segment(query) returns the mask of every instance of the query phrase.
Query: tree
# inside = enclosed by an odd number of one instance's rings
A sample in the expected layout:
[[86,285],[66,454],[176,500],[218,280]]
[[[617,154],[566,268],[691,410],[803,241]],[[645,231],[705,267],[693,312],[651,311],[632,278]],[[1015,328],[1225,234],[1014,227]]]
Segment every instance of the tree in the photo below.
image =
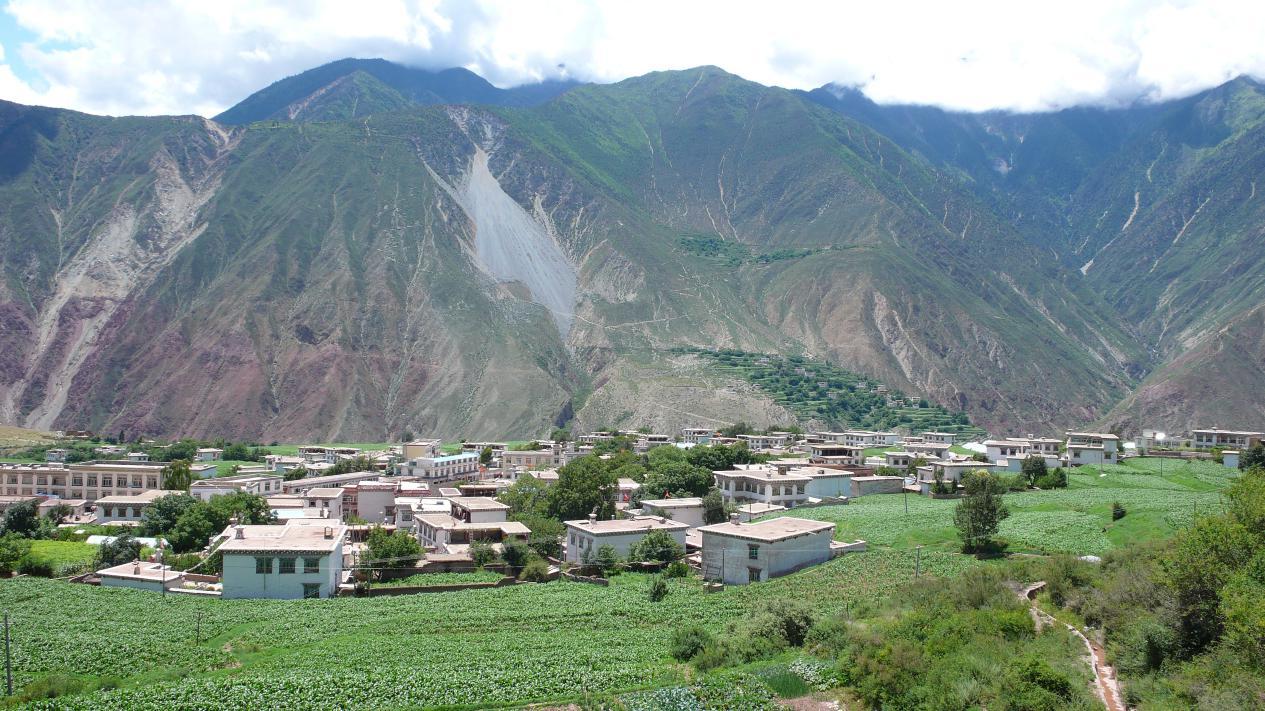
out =
[[187,491],[192,484],[193,478],[189,460],[179,459],[171,462],[161,470],[161,484],[163,489],[178,491]]
[[140,559],[142,544],[130,533],[123,533],[104,542],[98,547],[97,556],[97,564],[98,568],[112,567]]
[[414,537],[403,531],[398,530],[390,532],[380,526],[375,526],[370,532],[366,540],[369,567],[385,568],[412,568],[424,555],[420,545]]
[[704,523],[708,525],[725,522],[728,518],[731,506],[727,506],[719,489],[713,487],[702,498]]
[[283,481],[292,481],[305,478],[308,474],[307,470],[302,464],[293,469],[287,470],[283,475]]
[[490,446],[486,446],[480,453],[479,460],[480,464],[487,466],[491,464],[493,459],[493,451]]
[[559,559],[562,553],[561,541],[565,531],[565,526],[560,522],[543,514],[518,514],[511,518],[522,523],[530,529],[528,544],[531,549],[541,557]]
[[665,579],[661,576],[655,576],[651,582],[648,593],[649,600],[652,602],[658,602],[662,600],[667,596],[669,589]]
[[659,446],[651,449],[646,453],[646,467],[652,471],[674,463],[685,463],[688,459],[685,451],[674,446]]
[[549,485],[527,473],[522,476],[498,496],[501,502],[510,506],[510,516],[536,516],[545,514],[548,509]]
[[1021,472],[1029,485],[1036,485],[1036,481],[1048,475],[1048,471],[1044,457],[1034,455],[1030,455],[1023,460],[1021,467]]
[[6,510],[0,525],[5,535],[12,534],[28,538],[35,537],[40,529],[40,523],[38,515],[38,501],[31,499],[9,506]]
[[664,495],[679,496],[704,496],[714,484],[714,477],[711,470],[682,461],[671,461],[651,470],[640,490],[645,498],[659,498]]
[[200,550],[209,545],[210,539],[222,531],[227,525],[219,526],[208,505],[200,503],[186,510],[171,528],[165,532],[166,539],[176,554]]
[[598,548],[594,557],[593,561],[604,573],[608,573],[616,569],[619,564],[620,560],[615,548],[609,544],[604,544]]
[[959,502],[955,511],[954,521],[963,542],[963,552],[972,552],[986,549],[999,529],[1000,522],[1009,516],[1009,512],[1002,500],[1002,494],[1006,488],[991,474],[982,470],[965,479],[966,498]]
[[684,557],[685,552],[683,547],[667,532],[660,530],[656,530],[649,533],[631,547],[629,554],[629,561],[637,561],[669,563]]
[[249,448],[244,443],[234,443],[225,446],[221,456],[223,460],[230,461],[255,461]]
[[350,459],[341,459],[323,473],[329,475],[343,474],[366,471],[373,471],[373,461],[363,455],[359,455]]
[[722,436],[732,438],[741,435],[746,435],[753,434],[755,430],[750,424],[744,421],[740,421],[720,429],[719,431]]
[[473,562],[476,567],[481,568],[494,562],[496,558],[496,553],[489,544],[481,541],[476,541],[469,546],[469,553]]
[[617,490],[617,482],[602,459],[592,455],[579,458],[559,469],[559,481],[548,490],[547,512],[551,517],[561,520],[573,520],[586,518],[591,512],[596,512],[599,519],[611,519],[614,515],[614,503]]
[[1265,444],[1258,444],[1241,453],[1239,469],[1245,471],[1249,469],[1260,467],[1265,467]]
[[141,534],[147,536],[158,536],[171,532],[182,515],[192,508],[200,503],[198,499],[188,494],[180,493],[163,496],[156,499],[146,508],[142,514],[140,528]]
[[516,540],[509,540],[504,543],[502,547],[502,557],[506,564],[512,569],[518,569],[525,565],[532,554],[532,551],[527,544]]
[[686,459],[690,464],[703,467],[711,471],[723,471],[733,469],[735,464],[745,464],[757,462],[757,458],[743,443],[738,445],[723,445],[697,446],[687,450]]
[[220,531],[230,523],[230,519],[236,518],[238,523],[246,525],[264,525],[274,523],[275,518],[267,501],[263,496],[242,492],[235,492],[230,494],[213,496],[208,505],[213,513],[212,518],[219,526]]
[[47,511],[45,515],[45,519],[51,522],[54,527],[61,524],[72,515],[73,511],[70,506],[63,504],[56,504]]
[[0,576],[8,577],[16,570],[19,563],[30,551],[31,547],[30,541],[19,535],[11,533],[5,533],[0,539]]

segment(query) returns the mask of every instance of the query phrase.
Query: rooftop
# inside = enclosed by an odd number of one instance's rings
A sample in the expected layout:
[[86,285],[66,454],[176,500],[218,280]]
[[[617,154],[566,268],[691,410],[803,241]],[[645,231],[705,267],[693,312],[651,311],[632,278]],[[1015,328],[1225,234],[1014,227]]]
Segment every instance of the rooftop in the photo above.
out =
[[449,497],[453,504],[471,511],[494,511],[507,510],[511,507],[490,497],[465,496]]
[[151,503],[155,500],[164,496],[180,494],[185,492],[173,490],[151,490],[133,495],[114,495],[101,498],[96,500],[97,506],[106,505],[124,505],[147,504]]
[[792,473],[797,470],[791,470],[784,474],[778,473],[777,469],[749,469],[745,470],[716,471],[714,476],[730,478],[745,478],[768,482],[806,482],[812,480],[811,476]]
[[641,502],[643,506],[652,506],[656,508],[682,508],[701,507],[703,504],[701,497],[682,497],[680,498],[654,499],[645,499]]
[[239,526],[243,538],[237,538],[235,526],[228,526],[220,535],[226,539],[217,550],[227,554],[243,554],[259,552],[332,553],[340,545],[346,529],[335,521],[328,519],[293,519],[283,525],[249,525]]
[[344,489],[335,487],[316,487],[306,490],[302,495],[307,498],[321,498],[328,499],[341,498]]
[[611,535],[645,533],[655,530],[678,531],[684,531],[690,527],[686,524],[655,516],[640,516],[629,519],[603,520],[596,521],[584,520],[574,520],[564,522],[567,527],[597,535]]
[[729,522],[700,527],[699,531],[704,534],[711,534],[765,542],[774,542],[817,533],[834,530],[834,523],[787,517],[780,517],[765,521],[752,523],[743,523]]
[[172,570],[168,567],[155,562],[130,562],[97,571],[97,575],[104,577],[161,582],[174,582],[184,577],[182,572]]

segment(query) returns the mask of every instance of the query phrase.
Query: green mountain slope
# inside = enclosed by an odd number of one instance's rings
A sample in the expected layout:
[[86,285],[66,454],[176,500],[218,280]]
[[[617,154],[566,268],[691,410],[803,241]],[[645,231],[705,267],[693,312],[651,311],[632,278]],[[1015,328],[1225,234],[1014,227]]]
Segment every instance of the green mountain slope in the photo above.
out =
[[772,423],[786,411],[738,377],[708,386],[734,392],[733,397],[698,398],[696,386],[675,388],[674,369],[697,367],[668,353],[681,346],[801,355],[822,360],[958,412],[991,431],[1033,431],[1097,419],[1153,367],[1152,357],[1089,280],[1013,225],[974,181],[854,120],[792,93],[706,67],[572,89],[538,106],[417,106],[417,95],[367,70],[287,93],[276,87],[241,104],[270,120],[306,101],[294,118],[234,127],[195,118],[113,119],[7,105],[0,110],[0,205],[5,321],[20,325],[0,334],[0,419],[38,426],[367,442],[409,431],[449,436],[533,436],[567,420],[669,429],[757,409]]

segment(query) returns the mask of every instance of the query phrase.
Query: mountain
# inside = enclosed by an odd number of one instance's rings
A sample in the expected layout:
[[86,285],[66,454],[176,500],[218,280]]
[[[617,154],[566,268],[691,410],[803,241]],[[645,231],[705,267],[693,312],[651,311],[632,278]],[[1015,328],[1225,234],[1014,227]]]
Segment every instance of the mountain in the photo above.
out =
[[[1085,286],[1108,303],[1156,360],[1156,370],[1103,420],[1113,426],[1187,428],[1214,420],[1263,427],[1265,418],[1243,388],[1265,383],[1248,367],[1251,334],[1265,296],[1265,269],[1259,239],[1265,216],[1254,191],[1265,164],[1265,87],[1251,78],[1243,77],[1179,101],[1117,109],[1081,108],[1036,115],[952,113],[929,107],[876,105],[855,91],[826,86],[805,96],[846,116],[860,117],[943,169],[960,173],[1033,243],[1051,250],[1063,263],[1083,273]],[[1232,373],[1237,384],[1215,399],[1205,395],[1218,389],[1218,379]]]
[[[1157,230],[1188,194],[1225,190],[1254,167],[1253,83],[1169,105],[1026,116],[954,114],[926,108],[878,106],[838,90],[804,93],[757,85],[713,67],[650,74],[607,85],[498,90],[462,69],[430,74],[376,60],[345,60],[278,82],[217,117],[108,118],[0,102],[0,313],[0,420],[35,427],[296,440],[375,441],[408,431],[447,436],[537,436],[558,425],[672,428],[705,422],[787,423],[794,414],[747,381],[718,371],[690,348],[724,348],[818,359],[960,412],[994,433],[1024,432],[1121,419],[1110,408],[1135,397],[1202,342],[1176,339],[1120,283],[1133,278],[1146,241],[1085,229],[1084,215],[1116,209],[1156,137],[1206,141],[1152,170],[1178,192],[1140,203],[1137,225]],[[1255,298],[1249,292],[1218,317],[1195,317],[1200,292],[1170,287],[1199,334],[1223,333]],[[1187,246],[1216,240],[1197,220],[1166,263],[1179,270]],[[1203,417],[1186,389],[1163,417]],[[1226,356],[1208,340],[1200,361]],[[1247,231],[1254,212],[1236,217]]]
[[417,105],[450,104],[478,104],[512,106],[531,106],[544,102],[578,84],[570,81],[552,80],[505,89],[497,88],[475,73],[459,68],[431,71],[409,67],[379,59],[342,59],[278,81],[259,91],[215,117],[214,121],[229,125],[242,125],[258,121],[317,121],[349,119]]

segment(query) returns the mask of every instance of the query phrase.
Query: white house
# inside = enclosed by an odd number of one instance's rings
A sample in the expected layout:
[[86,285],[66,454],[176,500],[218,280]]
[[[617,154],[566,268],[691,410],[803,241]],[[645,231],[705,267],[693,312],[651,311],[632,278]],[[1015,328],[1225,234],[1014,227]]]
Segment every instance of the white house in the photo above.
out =
[[928,431],[920,433],[920,436],[923,442],[938,443],[949,445],[954,445],[956,436],[954,433]]
[[772,468],[751,468],[714,472],[714,478],[724,500],[738,503],[751,502],[771,503],[785,506],[789,508],[805,503],[809,496],[807,489],[812,478],[790,470],[783,474]]
[[564,544],[564,557],[567,562],[582,563],[592,558],[603,545],[611,545],[619,557],[626,558],[632,547],[652,531],[661,530],[666,532],[684,548],[686,532],[689,528],[687,524],[655,516],[644,516],[625,519],[598,521],[591,514],[588,520],[565,521],[567,533]]
[[808,448],[811,460],[815,463],[824,463],[857,466],[861,465],[864,455],[864,446],[827,442],[810,444]]
[[682,428],[682,442],[685,443],[699,445],[704,445],[708,444],[714,435],[714,431],[710,428]]
[[185,493],[180,491],[155,489],[132,495],[116,495],[100,498],[96,502],[97,523],[104,525],[137,523],[141,520],[144,510],[157,499],[164,496]]
[[150,455],[146,452],[127,452],[127,460],[131,462],[146,462],[150,461]]
[[1248,449],[1257,444],[1265,437],[1265,433],[1248,431],[1235,431],[1213,428],[1209,429],[1198,429],[1192,430],[1192,445],[1197,449],[1211,449],[1215,448],[1243,450]]
[[220,461],[224,450],[216,448],[200,448],[196,450],[194,461],[204,462],[215,461]]
[[656,516],[683,523],[692,528],[704,525],[704,508],[702,498],[698,497],[680,497],[682,498],[650,499],[641,501],[641,509],[644,515]]
[[817,499],[836,498],[843,498],[849,496],[851,492],[850,482],[853,475],[852,471],[816,466],[789,469],[788,474],[809,477],[805,490],[808,497]]
[[232,476],[201,479],[193,482],[190,487],[190,494],[204,501],[209,501],[212,496],[228,494],[239,492],[254,494],[267,497],[281,492],[282,488],[283,477],[275,474],[256,475],[252,474],[241,474]]
[[161,593],[165,587],[168,591],[177,587],[183,582],[184,572],[172,570],[167,566],[157,563],[137,560],[97,571],[102,587],[121,587],[147,590]]
[[1107,433],[1067,432],[1065,460],[1068,466],[1112,464],[1117,463],[1119,439],[1116,435]]
[[789,439],[789,433],[769,433],[765,434],[738,435],[738,439],[746,442],[749,449],[755,451],[782,448],[786,446]]
[[1027,440],[1008,439],[996,440],[990,439],[983,442],[989,462],[996,463],[1011,459],[1017,459],[1021,460],[1027,457],[1031,451],[1031,447]]
[[474,452],[464,452],[452,455],[420,457],[407,460],[396,465],[396,475],[418,478],[425,481],[446,482],[470,477],[479,474],[479,454]]
[[223,555],[222,598],[269,598],[280,599],[327,598],[335,596],[342,573],[345,526],[323,519],[294,519],[283,525],[230,526],[220,536],[225,539],[218,549]]
[[68,449],[58,448],[46,450],[45,457],[46,462],[53,463],[64,463],[69,455]]
[[744,523],[736,513],[729,522],[698,528],[702,541],[702,572],[705,579],[737,585],[763,581],[827,561],[832,557],[831,544],[835,525],[831,523],[788,517],[781,517],[755,523]]

